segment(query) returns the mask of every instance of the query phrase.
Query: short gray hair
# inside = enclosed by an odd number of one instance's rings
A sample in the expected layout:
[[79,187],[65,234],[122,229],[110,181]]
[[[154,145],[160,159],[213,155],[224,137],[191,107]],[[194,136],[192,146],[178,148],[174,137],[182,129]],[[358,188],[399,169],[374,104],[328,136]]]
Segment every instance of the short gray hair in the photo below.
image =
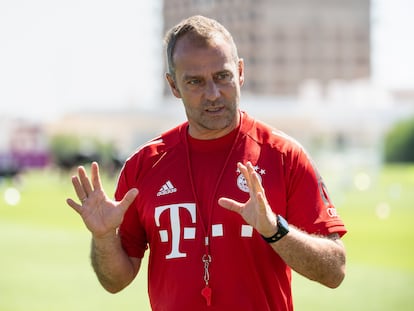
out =
[[195,15],[183,20],[167,32],[165,36],[164,41],[166,52],[168,70],[169,74],[175,77],[175,65],[173,61],[173,55],[176,44],[179,39],[187,35],[191,36],[191,38],[195,45],[205,45],[216,36],[220,35],[231,45],[233,57],[235,62],[238,63],[238,52],[232,36],[226,28],[216,20],[199,15]]

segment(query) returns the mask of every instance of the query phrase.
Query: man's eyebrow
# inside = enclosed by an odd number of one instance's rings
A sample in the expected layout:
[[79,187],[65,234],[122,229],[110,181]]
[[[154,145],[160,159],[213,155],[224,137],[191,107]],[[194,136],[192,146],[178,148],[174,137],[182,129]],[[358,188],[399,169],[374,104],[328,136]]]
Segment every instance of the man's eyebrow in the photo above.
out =
[[[197,74],[185,74],[182,79],[184,81],[186,81],[194,79],[199,79],[201,80],[205,78],[201,75]],[[213,73],[212,75],[215,76],[223,74],[232,74],[232,71],[227,69],[223,69]]]
[[232,71],[227,69],[222,69],[224,70],[221,70],[215,73],[214,75],[225,74],[232,74]]
[[183,76],[183,79],[184,81],[194,79],[201,79],[201,76],[199,75],[193,74],[195,75],[191,74],[187,74]]

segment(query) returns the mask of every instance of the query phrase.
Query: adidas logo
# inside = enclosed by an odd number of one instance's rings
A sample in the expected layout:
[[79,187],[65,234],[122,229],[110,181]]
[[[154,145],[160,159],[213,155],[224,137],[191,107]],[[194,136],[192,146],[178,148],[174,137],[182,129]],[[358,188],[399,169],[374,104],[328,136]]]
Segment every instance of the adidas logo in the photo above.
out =
[[157,194],[157,196],[160,196],[177,192],[177,190],[169,180],[160,188],[160,189]]

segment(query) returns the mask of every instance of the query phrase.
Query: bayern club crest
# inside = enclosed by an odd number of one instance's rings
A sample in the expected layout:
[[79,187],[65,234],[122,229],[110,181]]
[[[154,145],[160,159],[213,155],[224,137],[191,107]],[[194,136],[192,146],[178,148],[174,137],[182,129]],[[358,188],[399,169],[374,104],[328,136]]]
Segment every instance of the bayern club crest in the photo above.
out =
[[[244,176],[240,171],[237,167],[237,169],[236,171],[238,175],[237,180],[237,185],[240,190],[244,192],[249,193],[249,189],[247,183],[247,182]],[[260,181],[261,184],[262,182],[262,175],[266,174],[265,173],[265,170],[260,168],[256,165],[254,168]]]

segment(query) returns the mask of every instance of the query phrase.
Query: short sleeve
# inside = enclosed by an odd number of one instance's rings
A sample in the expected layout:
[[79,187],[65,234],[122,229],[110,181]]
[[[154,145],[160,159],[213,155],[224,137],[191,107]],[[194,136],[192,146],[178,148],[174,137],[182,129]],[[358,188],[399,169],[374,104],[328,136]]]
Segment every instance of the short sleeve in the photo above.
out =
[[290,223],[309,233],[324,235],[328,235],[334,233],[338,233],[341,237],[347,232],[343,222],[339,216],[329,196],[327,188],[322,178],[319,174],[313,162],[302,148],[298,148],[292,155],[290,162],[288,185],[287,210],[287,218]]
[[[128,255],[128,256],[133,257],[142,258],[148,246],[145,231],[140,221],[137,209],[137,198],[130,206],[126,212],[123,220],[120,226],[119,230],[122,246]],[[136,175],[128,172],[133,165],[127,162],[123,168],[119,177],[115,194],[115,199],[120,200],[123,198],[127,191],[135,187],[136,187],[134,179],[131,177]]]

